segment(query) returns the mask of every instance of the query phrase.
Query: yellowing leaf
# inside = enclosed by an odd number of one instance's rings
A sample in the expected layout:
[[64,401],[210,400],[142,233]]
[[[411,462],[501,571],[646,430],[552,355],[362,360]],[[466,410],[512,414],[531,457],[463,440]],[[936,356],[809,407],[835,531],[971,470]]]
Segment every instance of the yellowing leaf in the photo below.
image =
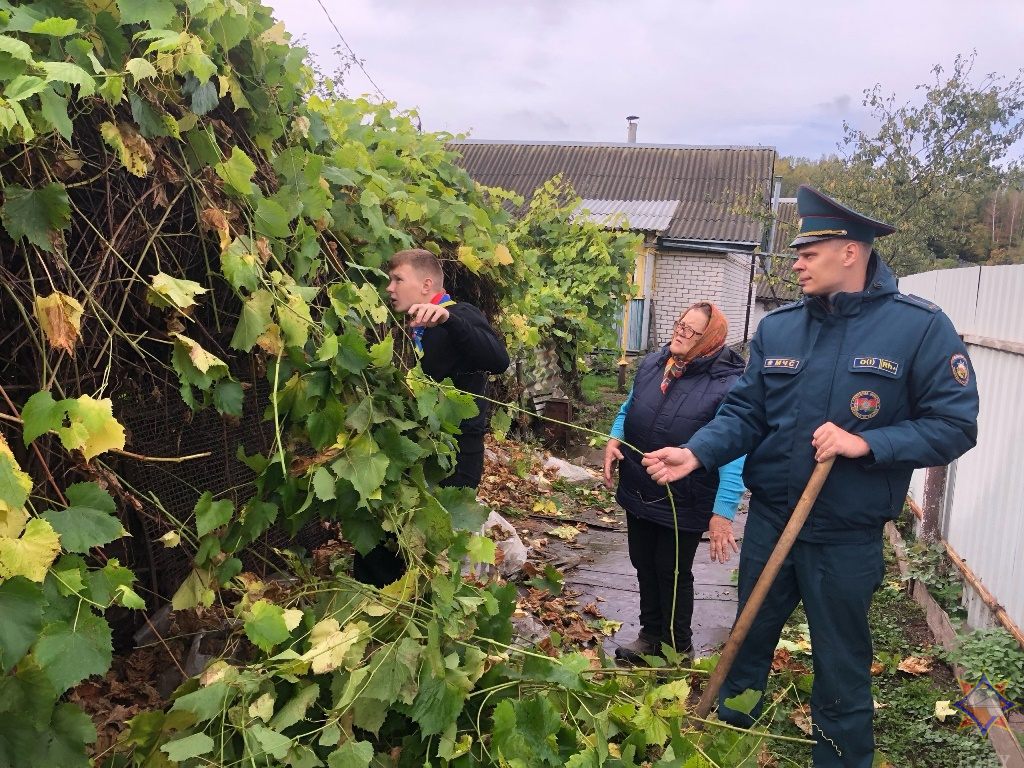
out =
[[942,722],[945,722],[946,717],[951,716],[963,716],[962,712],[950,706],[950,702],[948,699],[943,701],[936,701],[935,705],[934,714],[935,717]]
[[471,247],[465,246],[460,246],[457,251],[457,259],[475,274],[477,274],[483,265],[482,260],[476,256]]
[[132,58],[125,65],[126,71],[131,74],[137,84],[140,80],[157,77],[158,73],[155,67],[147,59],[141,58]]
[[70,426],[62,426],[56,429],[66,449],[80,449],[87,461],[99,454],[112,449],[123,449],[125,442],[124,429],[112,415],[112,401],[108,398],[96,400],[86,394],[78,398],[61,401],[59,405],[66,408]]
[[176,531],[170,531],[165,534],[156,540],[163,544],[165,548],[170,548],[177,547],[180,543],[180,534]]
[[264,332],[257,337],[255,342],[258,346],[269,354],[275,357],[283,353],[284,343],[281,333],[280,327],[275,323],[271,323]]
[[513,259],[509,250],[504,244],[499,244],[494,250],[495,259],[499,265],[506,266],[513,264]]
[[930,671],[932,667],[933,658],[929,656],[914,657],[912,656],[904,659],[899,663],[897,669],[908,674],[921,675]]
[[303,611],[298,609],[285,609],[283,613],[283,619],[286,627],[290,632],[299,626],[304,615]]
[[0,502],[0,538],[18,538],[22,533],[29,518],[28,513],[23,509],[13,509],[4,502]]
[[153,276],[152,282],[147,293],[147,300],[152,306],[184,310],[196,304],[195,297],[208,291],[198,283],[187,279],[174,278],[162,272]]
[[248,711],[250,717],[259,719],[268,722],[272,718],[274,709],[274,697],[269,693],[263,693],[255,702],[249,706]]
[[118,152],[121,163],[128,172],[139,177],[145,177],[150,171],[155,160],[155,153],[146,139],[129,124],[105,122],[100,127],[101,135],[107,144]]
[[74,298],[59,292],[56,292],[47,297],[36,297],[34,304],[35,314],[51,347],[73,353],[80,330],[80,324],[83,311],[82,305]]
[[59,537],[47,521],[38,518],[34,518],[28,521],[20,538],[0,538],[0,581],[16,576],[22,576],[32,581],[41,582],[60,551]]
[[188,337],[180,334],[171,334],[185,349],[191,362],[200,372],[205,373],[209,372],[211,368],[222,367],[226,370],[226,364],[216,356],[204,349],[199,343]]
[[548,531],[548,535],[552,535],[567,541],[573,541],[580,532],[577,528],[568,525],[564,525],[552,529]]
[[8,445],[2,435],[0,435],[0,509],[6,509],[17,510],[23,507],[33,485],[31,477],[21,469]]
[[342,628],[336,619],[328,618],[317,623],[311,631],[309,640],[311,647],[301,658],[305,661],[311,662],[311,667],[314,673],[319,674],[327,673],[341,666],[352,670],[359,664],[363,651],[370,635],[368,623],[361,621],[352,622]]

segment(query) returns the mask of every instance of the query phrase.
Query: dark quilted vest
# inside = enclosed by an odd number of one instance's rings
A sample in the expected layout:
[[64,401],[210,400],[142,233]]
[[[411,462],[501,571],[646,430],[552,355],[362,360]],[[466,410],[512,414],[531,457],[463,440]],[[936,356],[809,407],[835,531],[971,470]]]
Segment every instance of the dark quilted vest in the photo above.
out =
[[[653,481],[641,463],[642,453],[670,446],[684,445],[694,433],[713,418],[725,396],[744,369],[744,359],[727,347],[712,357],[695,360],[682,376],[672,380],[664,394],[659,390],[670,351],[665,347],[660,352],[648,355],[640,364],[635,377],[631,402],[624,424],[625,442],[639,450],[621,446],[624,458],[620,464],[617,500],[628,512],[661,525],[674,527],[673,513],[666,488]],[[675,505],[675,517],[679,530],[696,531],[707,530],[720,480],[717,470],[708,471],[703,468],[670,485]]]

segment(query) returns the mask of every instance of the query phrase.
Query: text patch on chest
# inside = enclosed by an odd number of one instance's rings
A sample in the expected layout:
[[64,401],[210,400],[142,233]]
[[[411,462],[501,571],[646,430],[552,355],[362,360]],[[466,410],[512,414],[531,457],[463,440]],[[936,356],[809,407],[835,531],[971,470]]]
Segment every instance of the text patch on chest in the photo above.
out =
[[902,367],[900,362],[894,360],[876,356],[853,356],[850,366],[850,371],[870,371],[896,378],[900,377]]

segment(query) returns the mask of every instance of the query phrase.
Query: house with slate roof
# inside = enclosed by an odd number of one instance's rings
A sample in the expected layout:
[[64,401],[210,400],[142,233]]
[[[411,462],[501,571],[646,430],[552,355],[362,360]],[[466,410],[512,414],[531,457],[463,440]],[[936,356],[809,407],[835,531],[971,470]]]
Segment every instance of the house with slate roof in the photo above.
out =
[[769,239],[770,247],[758,260],[755,279],[755,299],[751,315],[751,334],[766,314],[780,307],[800,299],[801,294],[796,275],[791,269],[796,256],[795,250],[789,247],[789,243],[795,238],[799,229],[796,198],[780,198],[776,196],[773,205],[773,214]]
[[479,184],[511,190],[529,200],[535,190],[558,174],[571,183],[590,215],[613,226],[621,226],[624,217],[629,229],[643,232],[645,239],[634,280],[641,292],[624,310],[624,346],[630,351],[645,351],[667,343],[679,313],[696,300],[712,300],[726,313],[730,323],[729,344],[741,343],[753,333],[753,303],[752,278],[756,265],[755,249],[766,245],[765,217],[749,214],[759,200],[766,208],[771,197],[775,151],[772,147],[662,145],[634,143],[532,142],[465,140],[452,142],[447,146],[461,155],[459,162]]

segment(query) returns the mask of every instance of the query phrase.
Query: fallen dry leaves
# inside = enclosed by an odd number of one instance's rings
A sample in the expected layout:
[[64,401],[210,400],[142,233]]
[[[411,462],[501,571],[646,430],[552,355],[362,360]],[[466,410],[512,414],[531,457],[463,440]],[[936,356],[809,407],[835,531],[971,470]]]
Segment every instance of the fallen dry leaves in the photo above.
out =
[[810,704],[803,704],[798,708],[794,709],[789,716],[791,720],[798,729],[806,735],[811,736],[813,732],[813,728],[811,719]]
[[931,671],[934,662],[934,658],[930,656],[925,656],[913,657],[904,658],[898,665],[897,669],[908,674],[917,675],[925,674]]

